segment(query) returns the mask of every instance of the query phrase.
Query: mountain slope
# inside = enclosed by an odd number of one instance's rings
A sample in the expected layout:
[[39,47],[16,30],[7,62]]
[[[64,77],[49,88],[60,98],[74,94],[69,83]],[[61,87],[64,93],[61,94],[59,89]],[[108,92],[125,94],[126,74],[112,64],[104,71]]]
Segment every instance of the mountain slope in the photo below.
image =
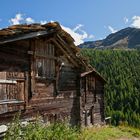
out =
[[128,28],[123,29],[115,33],[113,33],[107,36],[105,39],[101,40],[86,42],[82,44],[79,45],[80,48],[93,48],[100,49],[113,48],[111,49],[118,48],[127,48],[125,49],[131,48],[129,49],[134,48],[140,48],[140,29],[128,27]]

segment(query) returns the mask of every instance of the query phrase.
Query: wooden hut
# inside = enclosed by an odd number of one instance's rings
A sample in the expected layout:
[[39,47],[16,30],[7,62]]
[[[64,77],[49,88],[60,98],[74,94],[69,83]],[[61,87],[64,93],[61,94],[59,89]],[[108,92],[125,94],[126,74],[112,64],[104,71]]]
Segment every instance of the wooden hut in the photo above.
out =
[[25,25],[14,25],[10,27],[0,30],[0,122],[3,123],[9,121],[20,109],[22,118],[31,118],[37,114],[41,115],[43,119],[46,123],[50,123],[55,121],[66,120],[73,125],[89,125],[100,124],[104,122],[104,85],[105,81],[95,69],[90,66],[87,62],[83,60],[79,53],[79,48],[74,45],[74,41],[72,37],[60,27],[59,23],[55,22],[51,23],[48,23],[44,25],[37,24]]

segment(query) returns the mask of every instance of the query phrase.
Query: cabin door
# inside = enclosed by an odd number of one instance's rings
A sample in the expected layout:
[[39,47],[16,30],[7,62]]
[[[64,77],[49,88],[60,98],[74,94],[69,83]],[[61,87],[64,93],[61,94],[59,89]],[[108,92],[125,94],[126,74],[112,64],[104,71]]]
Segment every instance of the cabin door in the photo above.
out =
[[24,109],[25,93],[25,77],[23,72],[0,72],[0,114],[8,112],[21,110]]

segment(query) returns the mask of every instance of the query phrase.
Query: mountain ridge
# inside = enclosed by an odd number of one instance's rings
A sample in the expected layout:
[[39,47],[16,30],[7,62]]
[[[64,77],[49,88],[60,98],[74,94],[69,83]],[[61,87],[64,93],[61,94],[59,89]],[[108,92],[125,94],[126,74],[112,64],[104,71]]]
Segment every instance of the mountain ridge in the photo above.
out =
[[105,39],[101,40],[92,41],[84,42],[84,43],[79,45],[80,48],[86,48],[103,49],[131,49],[140,48],[140,29],[136,28],[128,27],[123,29],[122,29],[119,31],[108,35]]

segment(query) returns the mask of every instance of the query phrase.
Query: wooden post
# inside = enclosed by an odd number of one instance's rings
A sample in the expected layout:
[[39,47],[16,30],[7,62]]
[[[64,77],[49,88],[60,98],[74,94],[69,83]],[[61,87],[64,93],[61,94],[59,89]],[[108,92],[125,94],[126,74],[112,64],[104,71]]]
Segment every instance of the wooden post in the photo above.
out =
[[87,110],[85,110],[85,126],[87,126]]
[[29,92],[28,85],[29,78],[28,75],[28,71],[26,71],[25,74],[25,98],[26,106],[28,106],[28,90]]

